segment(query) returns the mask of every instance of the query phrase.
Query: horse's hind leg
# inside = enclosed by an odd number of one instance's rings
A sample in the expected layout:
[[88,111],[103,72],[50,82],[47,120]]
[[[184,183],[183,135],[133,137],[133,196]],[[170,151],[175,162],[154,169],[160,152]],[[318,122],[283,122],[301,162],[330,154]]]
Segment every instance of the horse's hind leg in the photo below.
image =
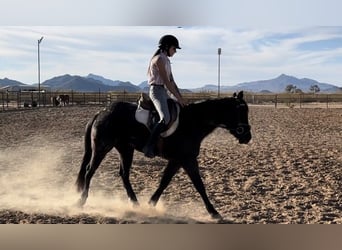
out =
[[198,163],[196,159],[190,159],[185,162],[183,166],[184,169],[189,176],[193,183],[197,191],[198,191],[202,198],[205,204],[207,210],[212,217],[216,219],[222,219],[221,215],[218,213],[209,200],[208,196],[207,196],[205,188],[200,175],[199,170]]
[[172,178],[180,168],[180,164],[170,160],[168,163],[167,167],[165,169],[160,183],[158,188],[152,196],[149,202],[149,204],[153,205],[155,206],[164,190],[166,189],[170,182]]
[[85,204],[88,197],[89,188],[91,180],[95,172],[104,158],[106,154],[109,151],[103,152],[93,151],[93,153],[85,175],[85,182],[83,190],[81,195],[81,199],[79,201],[79,205],[82,206]]
[[89,169],[89,163],[91,158],[91,154],[92,154],[91,150],[89,151],[85,151],[82,162],[81,167],[79,171],[76,183],[77,187],[77,191],[82,192],[84,188],[85,184],[85,177],[87,169],[88,167]]
[[93,150],[91,144],[92,139],[91,136],[92,126],[98,115],[97,113],[88,123],[87,123],[85,131],[84,144],[84,153],[82,162],[78,175],[76,182],[76,184],[78,192],[79,192],[83,191],[85,184],[85,177],[89,163],[91,159]]
[[120,155],[120,175],[122,179],[125,188],[128,196],[131,201],[136,205],[138,205],[138,201],[136,197],[136,195],[129,180],[130,170],[132,163],[133,158],[134,150],[131,146],[120,146],[122,147],[117,147],[117,149]]

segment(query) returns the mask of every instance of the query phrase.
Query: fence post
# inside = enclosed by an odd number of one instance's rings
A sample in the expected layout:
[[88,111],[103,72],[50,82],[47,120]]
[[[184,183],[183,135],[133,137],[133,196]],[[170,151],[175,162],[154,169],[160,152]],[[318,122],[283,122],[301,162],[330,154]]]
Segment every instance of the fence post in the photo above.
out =
[[101,91],[99,87],[98,94],[98,102],[100,105],[100,95]]
[[275,98],[275,108],[277,108],[278,96],[276,93]]
[[326,102],[327,110],[329,107],[329,95],[327,93]]
[[109,94],[107,96],[107,106],[109,106],[112,102],[113,98],[114,99],[113,95],[115,95],[111,92],[109,92]]
[[4,112],[4,92],[3,91],[1,92],[2,96],[2,108]]
[[74,102],[74,92],[75,91],[71,90],[71,102],[72,106]]
[[21,96],[19,90],[17,93],[17,108],[20,108],[21,100]]
[[43,95],[43,107],[46,107],[47,103],[46,94],[47,94],[46,90],[44,90]]

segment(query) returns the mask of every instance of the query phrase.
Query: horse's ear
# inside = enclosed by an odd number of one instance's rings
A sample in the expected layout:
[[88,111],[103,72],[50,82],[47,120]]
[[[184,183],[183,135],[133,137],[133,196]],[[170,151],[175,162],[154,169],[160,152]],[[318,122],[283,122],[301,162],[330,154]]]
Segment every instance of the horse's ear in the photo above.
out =
[[240,91],[237,96],[238,99],[241,100],[243,99],[243,91]]
[[234,92],[233,95],[234,98],[238,97],[237,96],[236,92]]

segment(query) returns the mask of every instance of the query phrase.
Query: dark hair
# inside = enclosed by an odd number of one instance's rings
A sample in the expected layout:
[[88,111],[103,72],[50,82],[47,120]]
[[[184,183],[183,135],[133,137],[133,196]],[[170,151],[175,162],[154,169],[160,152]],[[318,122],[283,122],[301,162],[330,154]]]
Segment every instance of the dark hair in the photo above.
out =
[[160,48],[156,50],[152,57],[152,58],[155,57],[155,56],[160,54],[163,50]]
[[[157,51],[155,52],[150,60],[150,61],[151,63],[151,61],[155,56],[159,55],[162,51],[162,49],[158,48],[160,49],[155,50]],[[150,70],[150,62],[149,64],[147,72]]]

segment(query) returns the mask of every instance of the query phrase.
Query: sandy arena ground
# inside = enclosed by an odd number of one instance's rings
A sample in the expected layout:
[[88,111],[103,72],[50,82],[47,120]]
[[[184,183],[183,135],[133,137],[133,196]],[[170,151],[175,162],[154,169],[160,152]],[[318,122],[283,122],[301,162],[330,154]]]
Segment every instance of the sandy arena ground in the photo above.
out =
[[[118,163],[118,155],[114,150],[108,154],[93,178],[87,203],[82,210],[75,205],[79,197],[74,185],[83,154],[83,140],[85,123],[102,107],[90,106],[86,107],[66,107],[0,112],[0,223],[217,223],[209,217],[202,201],[189,179],[182,170],[178,172],[162,196],[156,208],[148,207],[147,201],[157,187],[166,162],[159,158],[152,159],[144,158],[141,153],[136,152],[131,173],[131,181],[142,206],[135,208],[129,203],[119,175]],[[250,120],[253,138],[249,145],[240,145],[226,130],[218,129],[203,141],[199,160],[203,179],[210,199],[216,208],[225,219],[224,223],[342,223],[342,108],[292,109],[288,108],[250,107]]]

